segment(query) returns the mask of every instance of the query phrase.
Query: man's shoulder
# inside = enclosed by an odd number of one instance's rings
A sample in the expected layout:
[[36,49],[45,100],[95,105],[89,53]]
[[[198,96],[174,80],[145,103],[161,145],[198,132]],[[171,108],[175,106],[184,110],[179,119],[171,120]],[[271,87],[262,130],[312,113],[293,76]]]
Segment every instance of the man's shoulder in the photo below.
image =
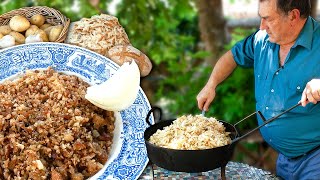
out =
[[313,34],[317,34],[317,36],[320,32],[320,24],[318,20],[316,20],[310,16],[310,18],[309,16],[306,23],[307,29],[308,27]]
[[301,38],[302,39],[300,43],[302,44],[307,43],[311,44],[310,45],[310,47],[317,47],[318,50],[320,38],[320,26],[319,22],[312,18],[313,17],[308,17],[308,19],[305,25],[304,30],[302,33]]
[[320,25],[319,21],[315,20],[313,20],[312,25],[313,25],[313,29],[314,33],[320,34]]

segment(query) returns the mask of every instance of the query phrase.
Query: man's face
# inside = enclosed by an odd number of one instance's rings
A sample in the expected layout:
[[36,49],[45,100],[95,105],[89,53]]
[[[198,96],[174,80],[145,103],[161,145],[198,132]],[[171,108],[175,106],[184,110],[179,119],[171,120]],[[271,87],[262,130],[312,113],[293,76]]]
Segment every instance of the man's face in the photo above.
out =
[[290,24],[288,16],[278,10],[277,5],[277,0],[266,0],[259,3],[259,16],[261,17],[260,30],[264,30],[268,33],[270,42],[276,43],[281,45],[287,43],[287,41],[286,41],[290,35]]

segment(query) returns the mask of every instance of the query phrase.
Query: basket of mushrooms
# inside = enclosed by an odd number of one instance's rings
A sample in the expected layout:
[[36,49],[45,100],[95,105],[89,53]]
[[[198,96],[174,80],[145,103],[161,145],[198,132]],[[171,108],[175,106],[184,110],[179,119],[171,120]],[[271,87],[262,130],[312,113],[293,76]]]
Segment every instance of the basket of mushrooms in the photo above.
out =
[[31,7],[26,7],[10,11],[1,15],[0,18],[0,49],[6,48],[11,46],[28,43],[37,42],[62,42],[65,40],[68,30],[70,24],[70,20],[60,12],[58,10],[44,6],[35,6]]

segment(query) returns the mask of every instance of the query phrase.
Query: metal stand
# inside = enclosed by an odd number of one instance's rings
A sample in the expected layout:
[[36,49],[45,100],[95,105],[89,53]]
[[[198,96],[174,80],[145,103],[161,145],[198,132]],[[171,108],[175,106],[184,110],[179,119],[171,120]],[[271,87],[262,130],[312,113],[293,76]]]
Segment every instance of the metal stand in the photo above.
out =
[[227,165],[221,167],[221,178],[222,180],[226,180],[226,176],[225,172],[226,166]]
[[[226,180],[226,166],[228,164],[224,164],[226,165],[223,165],[220,167],[221,173],[221,180]],[[152,180],[156,180],[158,178],[155,178],[154,173],[153,164],[150,160],[148,164],[149,165],[151,166]]]

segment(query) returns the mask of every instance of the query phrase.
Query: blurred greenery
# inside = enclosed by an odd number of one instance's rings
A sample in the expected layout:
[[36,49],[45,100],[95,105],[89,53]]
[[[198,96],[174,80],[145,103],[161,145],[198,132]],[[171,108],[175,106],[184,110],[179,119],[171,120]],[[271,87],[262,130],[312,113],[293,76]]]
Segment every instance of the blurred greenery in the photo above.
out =
[[[123,0],[116,7],[116,16],[121,24],[125,29],[133,46],[141,50],[152,60],[154,67],[152,73],[147,77],[141,80],[151,82],[155,88],[154,96],[150,97],[151,104],[153,105],[161,99],[165,99],[170,100],[166,107],[170,113],[176,116],[184,114],[199,114],[200,112],[197,107],[196,96],[205,84],[213,68],[201,62],[211,53],[203,51],[199,48],[200,40],[200,36],[198,28],[198,21],[197,10],[192,0],[169,0],[165,1],[153,0]],[[207,115],[233,123],[238,121],[254,111],[253,81],[252,70],[238,68],[233,75],[217,88],[217,95]],[[90,17],[97,14],[104,13],[109,14],[108,10],[111,0],[80,0],[76,1],[68,0],[29,0],[23,1],[8,0],[0,2],[0,14],[22,7],[29,6],[48,6],[56,9],[60,11],[72,21],[76,21],[84,17]],[[232,31],[230,43],[225,45],[225,51],[229,50],[237,41],[255,30],[246,30],[237,28]],[[241,128],[251,128],[254,124],[253,121],[246,125],[241,125]]]

